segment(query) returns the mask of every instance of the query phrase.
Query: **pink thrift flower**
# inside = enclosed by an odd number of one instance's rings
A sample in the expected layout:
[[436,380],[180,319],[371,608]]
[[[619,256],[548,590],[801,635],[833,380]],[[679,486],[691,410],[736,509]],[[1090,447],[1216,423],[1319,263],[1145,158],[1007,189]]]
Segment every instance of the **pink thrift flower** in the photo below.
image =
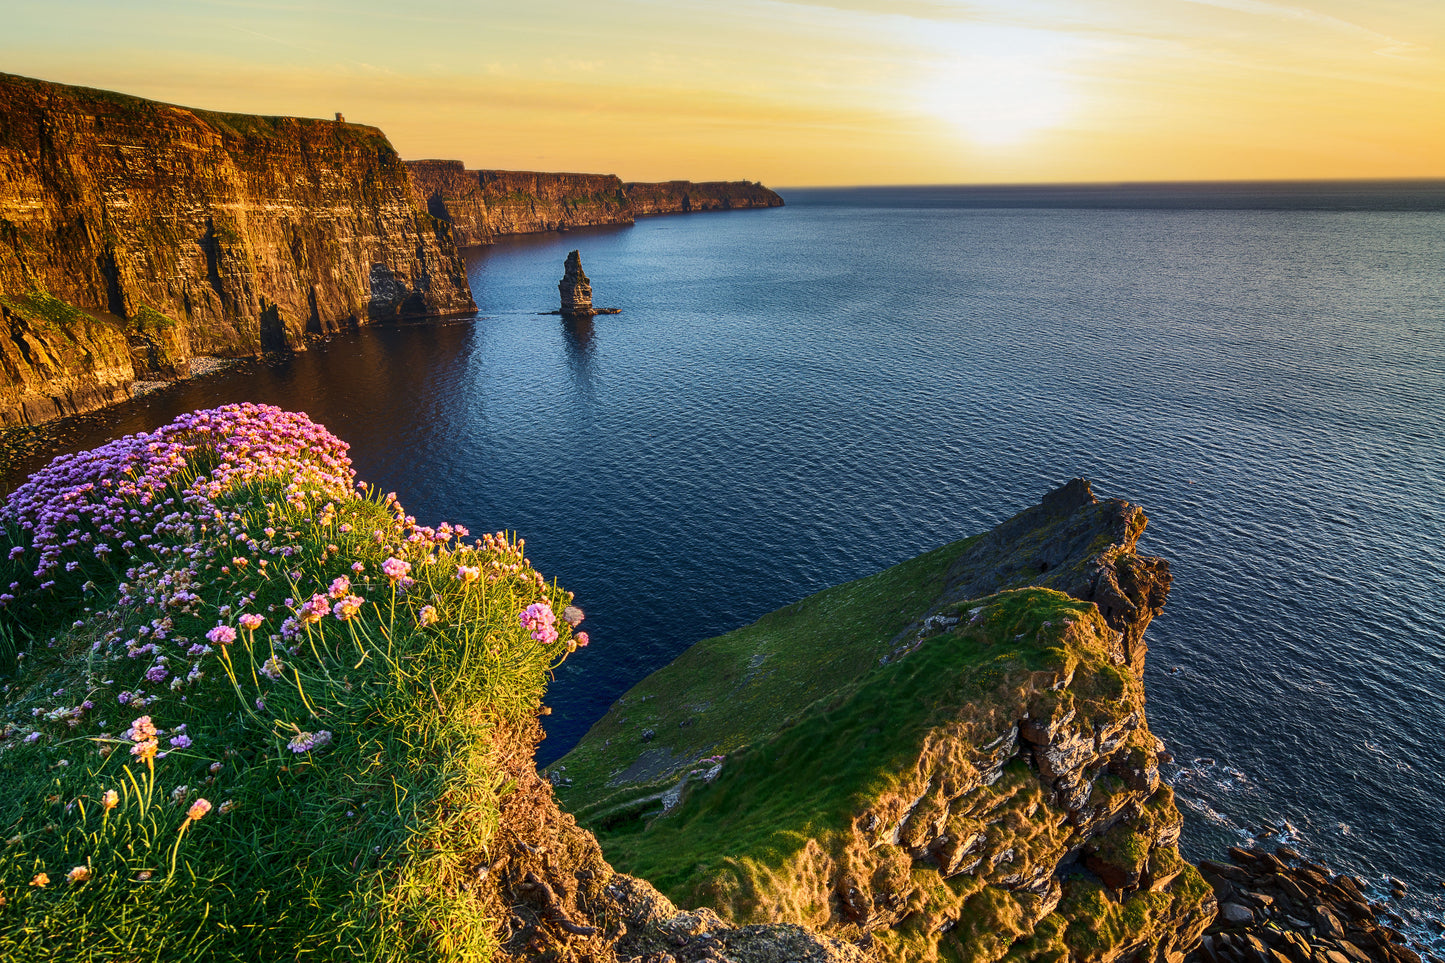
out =
[[234,642],[237,636],[236,630],[233,627],[222,625],[212,629],[207,632],[207,637],[210,642],[217,644],[228,644]]
[[199,820],[211,811],[212,805],[208,800],[201,798],[195,801],[189,808],[187,814],[188,820],[192,821]]
[[481,568],[474,566],[458,566],[456,577],[464,583],[470,583],[475,581],[480,578],[481,572]]
[[332,581],[329,590],[330,597],[334,599],[340,599],[348,595],[351,590],[351,584],[349,578],[345,576],[340,576]]
[[299,612],[299,620],[302,625],[318,622],[331,610],[329,600],[325,595],[315,594],[306,602],[302,606]]
[[125,736],[137,742],[153,739],[157,736],[157,730],[148,714],[137,718],[126,732]]
[[362,598],[353,595],[349,595],[336,603],[333,609],[333,614],[338,620],[346,621],[357,615],[364,602]]
[[249,631],[253,631],[261,626],[264,621],[264,617],[257,613],[245,613],[239,617],[239,623],[241,627]]
[[316,733],[300,732],[288,742],[287,746],[293,753],[302,754],[319,749],[329,744],[332,740],[332,732],[323,730]]
[[436,623],[439,619],[438,613],[435,607],[431,605],[426,605],[418,612],[418,624],[422,626],[427,626]]
[[131,750],[131,754],[144,762],[148,762],[155,758],[159,745],[157,740],[153,738],[147,740],[138,742]]
[[409,574],[411,567],[410,563],[398,558],[391,557],[382,562],[382,570],[384,575],[394,582]]
[[556,641],[558,637],[555,627],[556,617],[549,605],[543,601],[530,604],[519,616],[519,620],[522,627],[530,631],[531,638],[546,644]]
[[589,643],[590,640],[587,632],[583,631],[576,634],[574,637],[575,644],[579,647],[586,647]]

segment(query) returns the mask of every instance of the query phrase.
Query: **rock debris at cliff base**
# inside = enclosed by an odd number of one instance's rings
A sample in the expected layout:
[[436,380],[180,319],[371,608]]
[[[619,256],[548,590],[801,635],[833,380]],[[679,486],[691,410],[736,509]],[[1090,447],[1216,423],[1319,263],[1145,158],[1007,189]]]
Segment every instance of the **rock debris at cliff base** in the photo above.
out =
[[[1357,879],[1304,859],[1286,846],[1272,853],[1259,849],[1230,849],[1230,862],[1203,861],[1200,869],[1217,893],[1221,912],[1187,963],[1422,963],[1422,957],[1409,946],[1404,936],[1381,918],[1387,912],[1371,904]],[[1437,956],[1426,953],[1426,963],[1443,963]]]

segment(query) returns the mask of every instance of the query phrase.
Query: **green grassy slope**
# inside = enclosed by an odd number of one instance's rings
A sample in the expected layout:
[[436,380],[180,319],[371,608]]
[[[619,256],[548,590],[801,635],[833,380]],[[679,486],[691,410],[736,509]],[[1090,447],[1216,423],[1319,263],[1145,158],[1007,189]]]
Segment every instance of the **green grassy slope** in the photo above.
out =
[[1194,939],[1213,913],[1208,887],[1178,853],[1179,812],[1154,763],[1158,745],[1145,724],[1143,684],[1124,639],[1141,635],[1168,588],[1167,564],[1147,559],[1132,615],[1115,625],[1096,604],[1029,581],[1061,580],[1087,591],[1141,565],[1132,550],[1145,519],[1124,502],[1096,502],[1084,483],[1074,483],[984,535],[951,544],[864,579],[818,593],[726,635],[703,641],[624,695],[573,751],[551,768],[560,800],[594,833],[616,869],[646,878],[682,906],[708,906],[735,923],[793,920],[865,946],[892,961],[1107,960],[1178,953]]
[[[610,811],[629,808],[640,798],[654,795],[706,757],[729,754],[773,736],[829,704],[842,702],[890,650],[891,639],[925,612],[943,587],[943,577],[954,560],[977,540],[971,537],[936,549],[869,577],[828,589],[769,614],[752,624],[695,646],[627,693],[590,731],[580,746],[551,768],[571,781],[556,790],[564,806],[585,821]],[[654,733],[644,744],[643,733]]]
[[[0,581],[19,584],[0,620],[0,959],[94,961],[488,959],[496,945],[495,912],[474,871],[495,845],[500,801],[510,790],[498,757],[515,731],[531,724],[549,669],[572,644],[564,622],[556,642],[537,641],[518,616],[534,603],[560,610],[571,597],[533,571],[514,540],[418,527],[390,498],[356,490],[334,439],[289,423],[275,409],[254,409],[214,433],[200,425],[159,445],[129,441],[90,467],[74,464],[26,510],[5,519]],[[58,521],[58,561],[45,584],[32,575],[45,555],[45,518]],[[178,471],[158,470],[128,494],[120,490],[175,455]]]

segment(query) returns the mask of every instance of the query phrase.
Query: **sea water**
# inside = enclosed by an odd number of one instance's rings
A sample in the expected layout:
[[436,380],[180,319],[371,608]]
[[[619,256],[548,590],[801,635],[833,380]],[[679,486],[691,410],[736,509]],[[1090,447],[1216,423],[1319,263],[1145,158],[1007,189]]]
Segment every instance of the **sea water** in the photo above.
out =
[[[520,532],[538,569],[577,593],[593,643],[558,670],[541,762],[564,753],[624,690],[698,640],[734,628],[818,589],[864,575],[998,522],[1074,475],[1092,478],[1097,493],[1141,503],[1152,520],[1140,550],[1170,559],[1175,588],[1151,630],[1146,680],[1151,728],[1169,743],[1191,857],[1217,856],[1232,842],[1281,840],[1363,878],[1383,898],[1389,876],[1410,883],[1409,898],[1391,903],[1422,939],[1445,909],[1445,196],[1439,185],[1397,185],[789,191],[784,209],[648,219],[635,226],[518,238],[467,253],[477,317],[345,333],[291,357],[256,361],[43,431],[46,453],[89,447],[114,434],[152,428],[191,408],[251,399],[306,411],[350,443],[360,477],[398,495],[419,519]],[[578,248],[598,306],[623,310],[588,322],[551,317],[564,256]],[[38,462],[12,459],[9,482]]]

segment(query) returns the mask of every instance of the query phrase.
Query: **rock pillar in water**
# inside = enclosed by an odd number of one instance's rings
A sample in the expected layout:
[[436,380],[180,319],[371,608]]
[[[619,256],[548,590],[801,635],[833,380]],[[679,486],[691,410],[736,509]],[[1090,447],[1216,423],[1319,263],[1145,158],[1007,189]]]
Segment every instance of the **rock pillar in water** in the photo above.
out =
[[590,282],[583,271],[580,261],[580,251],[574,250],[569,254],[565,263],[564,277],[559,283],[561,299],[561,311],[563,315],[590,316],[595,313],[592,304],[592,295]]

